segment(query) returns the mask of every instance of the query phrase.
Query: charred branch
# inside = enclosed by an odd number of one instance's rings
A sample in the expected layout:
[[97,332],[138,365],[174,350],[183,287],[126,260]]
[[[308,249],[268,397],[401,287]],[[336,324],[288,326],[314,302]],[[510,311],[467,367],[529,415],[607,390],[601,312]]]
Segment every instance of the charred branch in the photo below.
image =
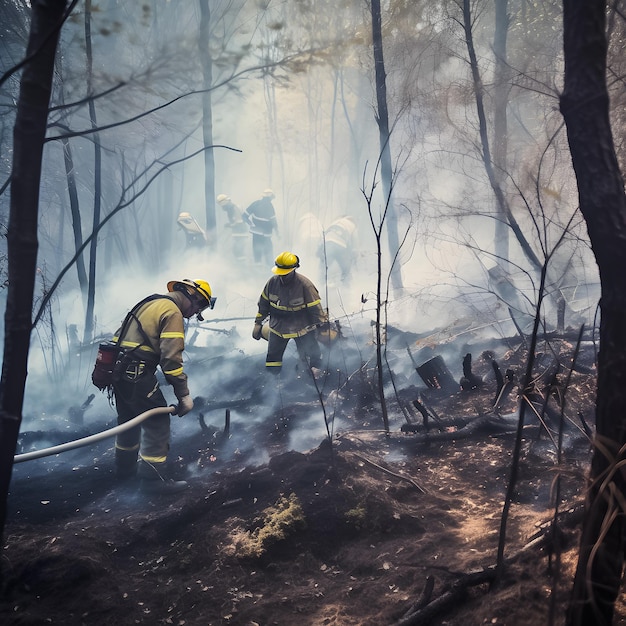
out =
[[460,385],[462,390],[467,391],[477,390],[482,386],[483,382],[482,377],[475,375],[472,371],[472,357],[471,353],[467,353],[463,360],[463,376],[460,380]]
[[495,568],[488,568],[482,571],[469,573],[458,580],[444,593],[439,597],[422,608],[409,614],[396,622],[395,626],[418,626],[424,624],[431,624],[434,617],[444,611],[448,610],[458,603],[465,599],[469,588],[481,585],[487,583],[492,583],[496,577],[496,572]]

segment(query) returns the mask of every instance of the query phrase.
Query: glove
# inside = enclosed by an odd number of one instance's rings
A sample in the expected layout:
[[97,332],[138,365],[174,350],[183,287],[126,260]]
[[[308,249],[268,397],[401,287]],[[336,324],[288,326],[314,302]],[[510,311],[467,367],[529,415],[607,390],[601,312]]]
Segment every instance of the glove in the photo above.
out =
[[255,324],[253,329],[252,336],[255,340],[259,340],[262,336],[262,325],[260,324]]
[[179,399],[179,403],[177,409],[177,414],[181,417],[185,415],[191,411],[194,405],[193,400],[189,394]]

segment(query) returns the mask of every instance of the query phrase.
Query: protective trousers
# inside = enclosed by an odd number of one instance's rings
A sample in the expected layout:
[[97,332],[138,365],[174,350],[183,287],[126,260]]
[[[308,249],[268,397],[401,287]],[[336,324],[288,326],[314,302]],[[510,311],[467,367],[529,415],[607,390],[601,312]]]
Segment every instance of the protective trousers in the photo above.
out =
[[[310,332],[300,337],[294,337],[300,358],[312,367],[319,368],[321,363],[321,351],[314,332]],[[266,370],[278,374],[281,370],[283,356],[290,338],[285,338],[270,332],[268,342],[268,350],[266,358]]]
[[350,270],[353,260],[353,256],[351,250],[333,242],[327,242],[325,250],[326,254],[326,264],[330,270],[334,262],[341,272],[341,279],[346,282],[350,277]]
[[[163,468],[166,462],[170,441],[170,414],[158,414],[150,417],[139,425],[117,435],[116,442],[116,468],[118,475],[122,477],[135,474],[138,454],[145,461],[156,468]],[[128,376],[122,375],[121,379],[114,384],[114,389],[119,425],[150,409],[168,406],[153,373],[145,372],[135,380],[129,380]]]
[[273,253],[273,248],[271,236],[254,233],[252,235],[252,240],[253,258],[255,263],[257,264],[272,265],[274,260]]

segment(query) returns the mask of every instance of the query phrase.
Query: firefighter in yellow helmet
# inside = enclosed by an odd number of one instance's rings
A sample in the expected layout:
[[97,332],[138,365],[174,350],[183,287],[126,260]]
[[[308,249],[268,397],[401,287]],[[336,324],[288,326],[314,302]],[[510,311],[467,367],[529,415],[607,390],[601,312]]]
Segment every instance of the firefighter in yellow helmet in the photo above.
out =
[[[194,407],[183,368],[184,332],[184,320],[196,315],[202,322],[202,311],[216,304],[209,285],[205,280],[180,280],[167,283],[168,293],[151,295],[135,305],[114,337],[125,351],[115,367],[113,388],[119,425],[150,409],[168,406],[154,374],[158,365],[161,369],[166,381],[171,385],[178,400],[177,414],[182,417]],[[135,427],[117,435],[115,447],[116,475],[122,479],[134,476],[138,473],[141,479],[141,489],[149,493],[175,493],[187,487],[187,482],[166,479],[165,470],[170,441],[170,414],[156,414]]]
[[298,256],[286,251],[277,256],[272,270],[274,274],[265,285],[258,301],[258,310],[252,335],[254,339],[261,339],[264,320],[269,317],[269,331],[266,364],[267,371],[277,373],[281,372],[283,355],[290,339],[294,339],[300,356],[304,360],[313,368],[319,368],[321,363],[321,350],[316,338],[316,328],[326,321],[328,316],[322,306],[318,290],[310,279],[295,270],[300,266]]

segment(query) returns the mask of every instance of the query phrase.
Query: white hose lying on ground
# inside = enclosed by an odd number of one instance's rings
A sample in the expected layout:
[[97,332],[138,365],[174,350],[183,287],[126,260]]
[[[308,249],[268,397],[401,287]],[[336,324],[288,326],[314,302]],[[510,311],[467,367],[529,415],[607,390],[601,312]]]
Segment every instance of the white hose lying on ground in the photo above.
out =
[[88,445],[118,434],[134,427],[153,415],[165,413],[173,414],[178,408],[173,405],[165,407],[158,407],[144,412],[133,418],[125,423],[98,433],[73,441],[40,450],[14,456],[14,464],[42,457],[60,453],[68,450]]

